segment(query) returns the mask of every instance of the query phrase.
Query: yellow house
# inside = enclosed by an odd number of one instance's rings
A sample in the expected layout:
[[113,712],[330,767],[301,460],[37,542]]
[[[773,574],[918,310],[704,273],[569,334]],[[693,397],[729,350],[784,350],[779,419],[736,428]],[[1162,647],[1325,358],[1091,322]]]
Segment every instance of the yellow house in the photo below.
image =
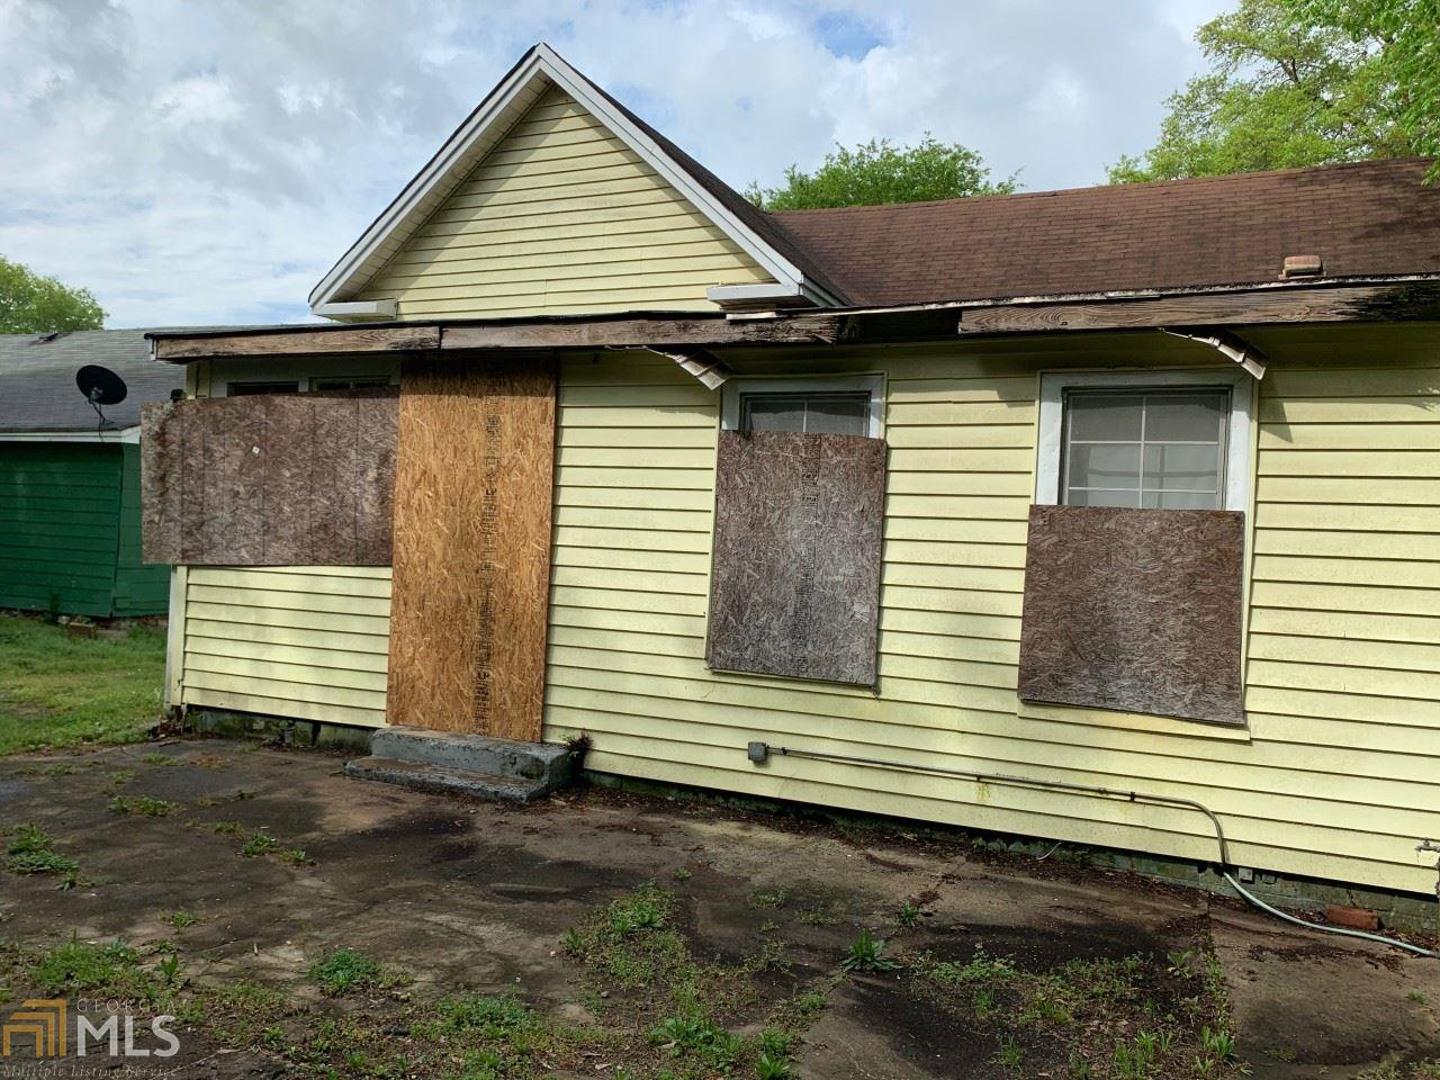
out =
[[314,290],[311,306],[336,324],[153,337],[156,359],[187,364],[190,401],[155,411],[146,545],[175,562],[167,695],[171,705],[366,729],[415,728],[552,743],[588,736],[588,770],[1413,894],[1435,888],[1435,856],[1416,849],[1440,824],[1440,189],[1420,185],[1427,163],[1405,161],[913,205],[763,214],[543,45],[532,48]]

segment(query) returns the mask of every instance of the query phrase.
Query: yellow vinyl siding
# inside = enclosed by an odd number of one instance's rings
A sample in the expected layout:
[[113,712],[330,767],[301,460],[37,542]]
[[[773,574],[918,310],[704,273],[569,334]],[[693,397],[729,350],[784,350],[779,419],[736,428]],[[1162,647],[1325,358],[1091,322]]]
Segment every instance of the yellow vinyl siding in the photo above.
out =
[[[1084,345],[990,343],[835,354],[824,370],[886,371],[890,460],[880,641],[880,692],[709,672],[703,664],[719,398],[659,356],[605,353],[565,358],[561,380],[545,738],[592,735],[591,766],[601,771],[1206,861],[1215,850],[1205,819],[1188,811],[795,759],[750,766],[743,751],[751,739],[846,754],[1049,778],[1200,799],[1222,816],[1238,862],[1278,871],[1425,892],[1435,880],[1412,851],[1417,837],[1435,834],[1440,793],[1440,468],[1440,361],[1431,336],[1330,331],[1289,346],[1279,335],[1259,342],[1274,359],[1260,390],[1247,620],[1247,731],[1094,710],[1019,704],[1015,695],[1028,507],[1033,487],[1037,376],[1046,369],[1134,363],[1150,345],[1142,338],[1089,338]],[[172,685],[186,704],[368,726],[384,724],[390,571],[340,567],[237,569],[190,567],[176,575],[183,614],[171,657]],[[1207,354],[1163,345],[1151,361],[1194,364]]]
[[714,309],[705,292],[712,285],[769,281],[766,273],[645,162],[564,93],[552,87],[361,292],[357,299],[396,298],[401,318],[422,318],[596,312],[636,309]]
[[[1434,880],[1412,852],[1416,838],[1434,833],[1440,789],[1433,781],[1440,745],[1440,484],[1432,460],[1440,449],[1440,372],[1405,362],[1307,363],[1298,347],[1261,385],[1247,676],[1248,732],[1158,718],[1023,704],[1015,697],[1027,510],[1033,489],[1038,372],[1075,363],[1040,346],[1031,354],[1016,348],[887,353],[889,464],[879,692],[708,672],[703,660],[718,397],[659,359],[619,356],[574,358],[563,365],[546,738],[588,732],[594,740],[589,762],[597,770],[1208,861],[1216,850],[1205,818],[1187,811],[791,758],[752,767],[743,752],[751,739],[852,755],[1024,775],[1199,799],[1221,814],[1239,862],[1285,872],[1425,892]],[[872,369],[861,356],[835,368]]]
[[388,567],[314,567],[250,568],[189,567],[185,579],[183,654],[180,680],[184,704],[373,727],[384,725],[391,573]]

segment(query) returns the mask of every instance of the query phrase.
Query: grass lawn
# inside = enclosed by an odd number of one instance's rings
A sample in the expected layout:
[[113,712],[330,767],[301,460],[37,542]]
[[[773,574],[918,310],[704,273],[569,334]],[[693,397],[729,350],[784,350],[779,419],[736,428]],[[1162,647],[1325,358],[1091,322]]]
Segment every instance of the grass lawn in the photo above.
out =
[[119,743],[139,740],[161,715],[164,673],[165,636],[162,630],[141,626],[119,634],[85,638],[71,637],[63,627],[24,617],[0,616],[0,755],[43,748],[66,747],[84,743]]

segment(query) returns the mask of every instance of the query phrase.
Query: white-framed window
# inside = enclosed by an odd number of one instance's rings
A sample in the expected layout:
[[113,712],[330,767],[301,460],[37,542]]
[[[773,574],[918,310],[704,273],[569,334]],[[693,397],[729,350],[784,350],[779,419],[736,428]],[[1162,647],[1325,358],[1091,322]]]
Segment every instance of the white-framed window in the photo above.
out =
[[726,430],[771,431],[860,435],[875,438],[884,437],[884,375],[859,375],[807,378],[748,378],[727,380],[722,389],[722,428]]
[[1246,371],[1202,371],[1144,372],[1059,372],[1042,375],[1035,501],[1043,505],[1108,506],[1154,509],[1204,509],[1247,510],[1250,499],[1254,380]]

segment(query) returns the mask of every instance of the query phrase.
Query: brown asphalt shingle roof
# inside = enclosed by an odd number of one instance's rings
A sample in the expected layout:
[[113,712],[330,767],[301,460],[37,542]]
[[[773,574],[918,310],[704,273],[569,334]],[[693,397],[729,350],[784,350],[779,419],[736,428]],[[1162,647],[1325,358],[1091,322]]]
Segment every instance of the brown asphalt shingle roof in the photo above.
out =
[[1277,281],[1286,255],[1321,255],[1326,278],[1440,273],[1440,185],[1421,185],[1429,161],[1402,159],[1208,178],[882,206],[782,212],[769,215],[856,306],[1247,284]]

